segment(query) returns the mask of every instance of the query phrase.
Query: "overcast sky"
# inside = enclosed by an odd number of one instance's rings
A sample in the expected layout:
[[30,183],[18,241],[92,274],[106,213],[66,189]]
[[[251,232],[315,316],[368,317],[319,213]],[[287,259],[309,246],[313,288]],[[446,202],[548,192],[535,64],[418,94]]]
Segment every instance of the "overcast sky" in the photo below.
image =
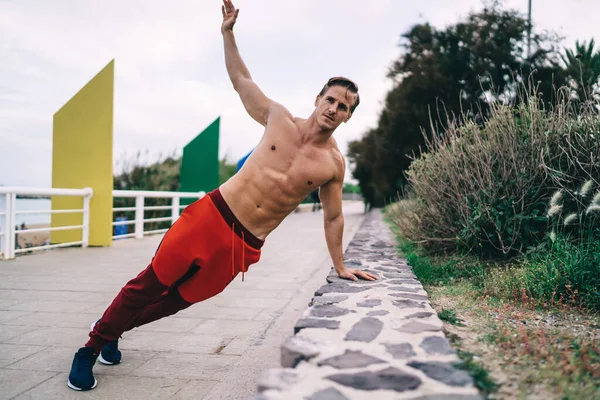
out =
[[[0,0],[0,185],[51,187],[52,118],[54,113],[111,60],[115,58],[114,164],[124,156],[148,150],[153,161],[159,153],[181,153],[183,147],[217,117],[221,117],[220,155],[236,161],[255,147],[264,129],[248,116],[231,85],[225,68],[222,48],[220,0]],[[401,34],[416,23],[428,21],[441,28],[482,7],[481,0],[236,0],[235,5],[241,9],[235,31],[241,54],[255,80],[268,96],[286,106],[297,117],[307,117],[313,110],[315,96],[329,77],[343,74],[356,81],[360,87],[361,104],[350,122],[341,126],[334,134],[345,156],[348,141],[360,138],[364,132],[375,125],[390,83],[385,77],[388,66],[400,54],[397,45]],[[597,33],[600,2],[594,0],[533,0],[534,24],[543,29],[553,29],[565,36],[564,44],[570,47],[576,39],[588,39]],[[506,0],[505,5],[527,12],[527,0]]]

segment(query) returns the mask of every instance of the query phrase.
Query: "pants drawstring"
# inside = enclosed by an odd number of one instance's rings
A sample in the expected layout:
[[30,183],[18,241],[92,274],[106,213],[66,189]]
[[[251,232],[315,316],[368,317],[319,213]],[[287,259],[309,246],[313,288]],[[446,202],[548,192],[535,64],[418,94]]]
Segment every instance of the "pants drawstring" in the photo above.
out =
[[[231,255],[232,263],[231,267],[232,269],[232,280],[234,276],[235,278],[235,266],[234,255],[235,251],[234,247],[235,239],[234,241],[235,229],[235,223],[234,221],[232,225],[231,236],[231,241],[232,257]],[[242,275],[242,281],[244,281],[245,267],[245,240],[244,233],[242,230],[242,263],[241,267]]]
[[245,265],[244,254],[245,256],[245,244],[244,233],[242,230],[242,282],[244,281]]
[[235,266],[234,259],[234,233],[235,221],[232,225],[231,234],[231,246],[232,254],[231,258],[232,262],[231,266],[232,272],[232,280],[235,276],[235,271],[234,264]]

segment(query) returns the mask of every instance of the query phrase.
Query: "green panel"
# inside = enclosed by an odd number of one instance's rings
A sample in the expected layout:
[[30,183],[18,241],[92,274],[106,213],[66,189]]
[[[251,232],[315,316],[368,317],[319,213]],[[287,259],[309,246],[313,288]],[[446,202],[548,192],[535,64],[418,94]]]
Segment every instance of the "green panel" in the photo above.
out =
[[[184,147],[181,166],[180,191],[185,192],[195,192],[204,191],[207,193],[215,189],[219,186],[219,158],[218,160],[219,146],[220,116],[193,140]],[[193,199],[182,199],[181,204],[186,205],[194,201]]]

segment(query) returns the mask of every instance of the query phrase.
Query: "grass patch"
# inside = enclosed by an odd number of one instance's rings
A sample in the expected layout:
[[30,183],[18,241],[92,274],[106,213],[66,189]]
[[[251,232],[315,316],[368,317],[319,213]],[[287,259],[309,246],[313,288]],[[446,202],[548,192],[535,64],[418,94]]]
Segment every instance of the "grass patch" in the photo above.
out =
[[486,397],[496,392],[492,397],[503,398],[526,398],[534,393],[538,398],[556,399],[575,399],[600,398],[600,316],[599,312],[600,243],[576,244],[557,240],[552,245],[509,263],[483,262],[469,257],[429,255],[417,246],[398,237],[398,249],[407,260],[429,294],[432,306],[438,310],[438,315],[445,323],[445,331],[481,393]]
[[521,259],[519,264],[508,267],[490,269],[483,281],[484,292],[495,297],[530,303],[537,303],[544,308],[561,308],[568,307],[575,308],[581,311],[600,311],[600,243],[576,244],[560,239],[546,249],[530,253]]
[[441,320],[449,323],[456,326],[465,326],[462,323],[461,319],[456,316],[456,312],[450,309],[446,309],[442,308],[442,311],[438,313],[438,316]]
[[582,314],[575,310],[541,310],[522,303],[506,303],[502,306],[492,306],[482,301],[482,307],[487,313],[487,330],[480,332],[480,342],[486,343],[495,349],[499,358],[511,362],[514,366],[515,371],[527,371],[527,378],[530,384],[543,383],[555,389],[556,393],[562,393],[563,398],[600,398],[600,352],[597,327],[598,315]]
[[484,281],[485,269],[484,265],[462,257],[434,257],[426,256],[418,246],[406,240],[399,238],[399,249],[413,269],[422,284],[435,285],[443,285],[466,279],[475,284],[479,284]]
[[491,377],[481,362],[474,361],[474,354],[466,351],[458,350],[457,352],[458,357],[461,359],[462,363],[458,365],[458,368],[468,371],[473,378],[475,387],[486,397],[498,390],[498,385]]

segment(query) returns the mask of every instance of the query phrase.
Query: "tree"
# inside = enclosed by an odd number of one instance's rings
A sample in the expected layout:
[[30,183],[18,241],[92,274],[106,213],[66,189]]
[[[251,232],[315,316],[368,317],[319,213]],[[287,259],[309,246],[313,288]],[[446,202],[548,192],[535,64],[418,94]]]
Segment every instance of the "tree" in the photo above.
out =
[[[120,173],[114,176],[113,188],[119,190],[180,191],[180,172],[182,158],[174,153],[165,157],[159,155],[158,160],[153,162],[142,159],[142,153],[138,152],[134,157],[123,156],[119,162],[120,166]],[[219,184],[223,183],[237,172],[237,164],[229,164],[226,156],[219,161]],[[166,198],[145,198],[145,206],[169,206],[171,200]],[[119,198],[114,198],[114,207],[135,207],[135,198]],[[145,218],[167,217],[172,211],[168,210],[146,210]],[[148,223],[147,229],[161,229],[170,227],[170,221]],[[135,213],[131,211],[121,211],[116,213],[114,217],[125,217],[130,220],[135,219]],[[148,157],[148,151],[144,154]],[[134,228],[130,224],[129,229]]]
[[566,74],[577,96],[580,101],[593,101],[595,95],[598,91],[598,80],[600,76],[600,51],[594,51],[595,43],[593,37],[589,43],[576,41],[575,50],[566,49],[564,54],[561,58],[565,66]]
[[219,185],[224,183],[234,175],[236,174],[237,170],[237,163],[230,164],[226,155],[219,162]]
[[497,1],[477,13],[471,13],[463,21],[439,31],[427,23],[415,25],[401,36],[402,55],[391,66],[388,77],[394,81],[394,86],[388,94],[376,128],[368,131],[363,138],[350,144],[348,156],[355,166],[353,176],[359,183],[366,200],[379,207],[402,192],[406,182],[405,173],[414,157],[423,151],[426,136],[431,136],[432,132],[443,131],[446,124],[459,122],[461,118],[471,118],[481,122],[486,117],[490,101],[520,101],[516,95],[517,89],[526,80],[538,81],[538,91],[545,101],[551,102],[555,86],[560,86],[564,80],[559,63],[556,39],[550,35],[533,33],[531,38],[533,51],[530,56],[526,56],[527,19],[514,10],[502,10]]

